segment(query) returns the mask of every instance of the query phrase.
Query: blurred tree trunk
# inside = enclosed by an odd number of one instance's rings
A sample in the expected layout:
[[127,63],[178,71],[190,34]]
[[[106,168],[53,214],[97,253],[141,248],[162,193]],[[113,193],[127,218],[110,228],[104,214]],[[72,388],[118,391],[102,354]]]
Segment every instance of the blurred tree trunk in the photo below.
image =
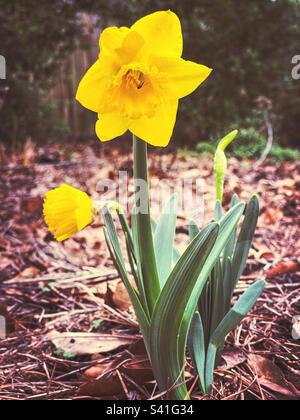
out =
[[90,66],[96,61],[98,54],[98,41],[92,32],[93,26],[93,16],[82,12],[80,16],[82,24],[84,28],[84,35],[78,42],[75,50],[61,67],[60,72],[60,81],[58,85],[50,91],[50,101],[56,104],[58,110],[58,114],[62,117],[69,128],[71,136],[75,139],[94,135],[94,128],[91,122],[91,113],[86,110],[77,102],[75,98],[78,85],[81,79]]

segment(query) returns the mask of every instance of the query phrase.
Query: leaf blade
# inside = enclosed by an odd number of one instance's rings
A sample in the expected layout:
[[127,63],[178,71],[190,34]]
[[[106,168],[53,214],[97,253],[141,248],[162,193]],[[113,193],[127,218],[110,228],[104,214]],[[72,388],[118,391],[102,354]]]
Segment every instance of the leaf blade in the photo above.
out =
[[143,307],[139,297],[136,291],[129,280],[126,270],[125,265],[117,235],[111,214],[107,208],[104,208],[102,213],[106,229],[104,229],[104,233],[109,252],[116,268],[120,276],[124,283],[134,308],[145,342],[145,346],[149,352],[150,323],[150,320],[147,315],[147,311]]
[[199,313],[200,312],[196,312],[191,323],[188,340],[188,345],[195,368],[196,367],[199,378],[201,388],[203,393],[205,393],[205,367],[206,359],[205,338],[203,326],[201,317]]
[[249,253],[254,235],[257,223],[259,212],[259,203],[257,195],[253,195],[248,204],[246,211],[244,220],[237,242],[232,261],[232,293],[243,272],[246,265]]
[[197,281],[197,284],[192,294],[187,306],[182,322],[180,334],[180,343],[179,348],[181,351],[180,359],[182,364],[184,360],[184,351],[187,339],[189,327],[197,306],[198,301],[208,277],[216,264],[225,246],[228,242],[233,231],[236,227],[242,215],[244,208],[244,203],[239,203],[228,212],[220,221],[220,229],[218,238]]
[[155,230],[154,239],[154,244],[157,266],[158,272],[161,288],[163,287],[171,271],[173,259],[174,249],[174,242],[176,226],[177,211],[177,207],[178,201],[177,194],[174,194],[167,203],[163,210],[163,214],[162,214],[158,223]]
[[[218,234],[219,228],[218,224],[212,223],[200,232],[184,253],[172,271],[162,291],[154,311],[153,316],[151,321],[150,342],[152,358],[152,365],[160,388],[166,390],[169,384],[173,385],[180,375],[183,364],[179,364],[178,353],[178,336],[180,329],[181,321],[190,295],[208,256],[215,243]],[[177,399],[183,399],[186,395],[186,386],[180,386],[171,394]],[[166,337],[166,330],[168,333]]]
[[252,309],[263,290],[265,286],[265,281],[260,280],[250,286],[246,292],[242,295],[234,306],[227,314],[216,329],[211,338],[208,348],[206,362],[206,372],[205,374],[206,392],[208,392],[213,381],[213,373],[217,351],[220,346],[224,341],[229,332],[233,330],[249,312]]

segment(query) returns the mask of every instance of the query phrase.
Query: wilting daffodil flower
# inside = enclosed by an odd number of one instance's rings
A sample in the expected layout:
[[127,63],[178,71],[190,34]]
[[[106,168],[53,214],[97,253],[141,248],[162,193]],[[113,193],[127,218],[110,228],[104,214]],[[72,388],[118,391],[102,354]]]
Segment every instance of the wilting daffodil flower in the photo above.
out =
[[108,141],[130,130],[134,135],[155,146],[165,146],[169,143],[176,119],[179,99],[190,94],[207,78],[211,71],[208,67],[182,59],[183,42],[180,22],[177,16],[171,11],[160,11],[144,17],[130,27],[110,27],[104,30],[100,38],[100,51],[99,58],[82,79],[78,89],[76,98],[82,105],[91,110],[98,113],[98,120],[96,126],[96,132],[101,141]]
[[87,194],[82,191],[65,184],[62,184],[61,186],[46,193],[43,210],[45,221],[48,226],[49,230],[55,232],[55,238],[59,241],[64,241],[93,222],[97,215],[99,215],[104,207],[121,211],[119,204],[112,201],[92,201]]

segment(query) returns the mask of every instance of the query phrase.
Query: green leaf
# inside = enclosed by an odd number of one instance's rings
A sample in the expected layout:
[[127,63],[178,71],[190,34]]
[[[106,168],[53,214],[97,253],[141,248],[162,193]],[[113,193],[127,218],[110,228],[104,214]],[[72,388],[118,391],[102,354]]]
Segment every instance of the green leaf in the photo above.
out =
[[194,220],[191,220],[189,224],[189,233],[190,241],[191,243],[198,234],[199,234],[200,230],[198,226]]
[[[230,239],[228,243],[224,249],[223,258],[223,266],[226,261],[228,257],[232,257],[236,241],[236,237],[237,229],[235,229],[232,234]],[[237,194],[234,194],[231,201],[230,209],[237,205],[239,201]]]
[[218,349],[223,343],[228,333],[234,329],[248,313],[252,309],[263,290],[265,286],[265,281],[261,280],[253,284],[249,288],[240,298],[231,310],[227,314],[216,329],[211,338],[208,349],[206,360],[206,392],[209,392],[211,386],[213,381],[213,373],[215,365],[215,360]]
[[226,261],[225,260],[223,264],[224,270],[223,268],[224,277],[224,281],[223,279],[224,285],[224,300],[225,312],[226,314],[229,310],[231,305],[231,299],[232,295],[231,291],[232,285],[231,277],[232,279],[231,263],[231,259],[228,257]]
[[108,208],[104,207],[102,210],[102,214],[105,225],[113,248],[115,252],[117,258],[119,262],[124,268],[125,272],[125,264],[122,253],[117,233],[115,228],[113,219],[111,214]]
[[[173,263],[176,264],[180,258],[181,257],[181,253],[179,252],[175,246],[174,245],[173,252]],[[152,229],[154,236],[155,234],[155,233],[157,225],[156,221],[152,218],[151,221],[152,225]]]
[[[151,322],[151,335],[150,344],[152,365],[160,390],[165,391],[170,386],[174,385],[178,379],[183,379],[181,372],[183,365],[179,360],[178,355],[178,338],[182,319],[185,309],[203,266],[215,243],[218,234],[219,228],[218,224],[214,223],[203,229],[188,247],[172,271],[162,291],[155,308]],[[184,399],[187,393],[185,384],[171,391],[170,396],[175,399]]]
[[136,258],[132,234],[125,216],[123,212],[118,210],[117,211],[117,212],[121,225],[124,235],[127,237],[128,241],[129,248],[134,259],[136,262]]
[[[204,331],[205,345],[206,350],[209,341],[210,335],[209,337],[210,332],[211,316],[212,289],[212,279],[210,274],[206,283],[203,288],[202,292],[198,301],[198,310],[200,314]],[[182,341],[184,337],[185,336],[182,336]],[[184,341],[182,345],[183,347],[184,345]]]
[[222,204],[220,200],[217,200],[215,208],[215,220],[217,221],[221,220],[223,213]]
[[205,367],[206,353],[205,340],[203,326],[201,317],[199,313],[200,312],[196,312],[191,323],[188,339],[188,345],[192,359],[193,359],[193,363],[197,370],[201,387],[203,393],[205,393]]
[[141,285],[143,288],[143,282],[141,266],[141,262],[139,252],[137,234],[137,223],[136,218],[135,209],[133,209],[132,216],[132,237],[133,241],[134,253],[136,255],[136,259],[139,277],[141,280]]
[[157,227],[157,223],[153,217],[151,217],[151,223],[153,235],[154,237],[155,233]]
[[173,252],[173,260],[174,264],[176,264],[180,258],[181,256],[180,252],[174,247]]
[[244,203],[239,203],[226,214],[220,221],[220,231],[216,242],[201,272],[196,285],[192,293],[187,306],[185,312],[182,322],[180,334],[179,357],[181,366],[184,362],[186,342],[191,321],[195,313],[198,301],[204,286],[209,276],[217,262],[224,248],[228,242],[232,233],[236,227],[243,213],[244,207]]
[[212,295],[210,307],[211,316],[210,325],[210,336],[224,316],[226,312],[225,313],[224,296],[224,286],[222,268],[220,260],[218,260],[213,270],[212,275],[212,282],[211,280],[212,288]]
[[128,293],[135,311],[138,320],[144,339],[146,348],[149,352],[149,343],[150,325],[150,321],[147,315],[147,311],[145,311],[140,300],[140,298],[128,278],[123,257],[115,228],[112,217],[108,209],[105,207],[102,212],[103,217],[106,228],[104,231],[105,237],[110,254],[114,264],[120,276],[123,281]]
[[177,194],[174,194],[167,203],[163,210],[163,214],[162,214],[158,223],[155,230],[154,239],[154,245],[158,272],[161,288],[163,287],[170,273],[172,268],[174,248],[174,240],[175,236],[176,224],[177,207],[178,201]]
[[244,220],[238,239],[234,253],[232,264],[232,293],[243,272],[247,262],[248,257],[255,231],[257,223],[259,212],[259,204],[258,197],[255,195],[253,195],[247,207],[245,216]]
[[150,316],[149,312],[146,298],[143,286],[143,283],[138,270],[135,265],[133,255],[128,238],[127,234],[125,235],[126,239],[126,246],[128,258],[132,273],[139,292],[140,300],[144,310],[150,320]]

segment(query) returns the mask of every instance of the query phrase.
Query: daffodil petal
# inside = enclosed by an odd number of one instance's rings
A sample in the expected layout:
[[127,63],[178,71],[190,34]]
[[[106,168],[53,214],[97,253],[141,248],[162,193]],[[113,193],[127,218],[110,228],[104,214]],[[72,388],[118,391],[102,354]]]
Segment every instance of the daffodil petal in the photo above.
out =
[[147,55],[153,54],[169,56],[181,57],[183,48],[183,41],[180,21],[176,14],[170,11],[160,11],[143,17],[130,27],[139,33],[145,40],[144,50]]
[[167,74],[168,80],[168,92],[171,97],[179,99],[192,93],[210,74],[213,70],[205,66],[182,59],[183,58],[163,57],[153,56],[151,59],[151,64],[156,66],[160,72]]
[[77,91],[76,98],[83,106],[95,112],[99,112],[101,102],[104,98],[107,87],[107,84],[109,80],[109,75],[104,73],[103,67],[98,59],[95,64],[89,69],[83,78],[80,83]]
[[58,242],[62,242],[74,235],[77,232],[72,233],[74,232],[70,232],[70,233],[59,236],[60,235],[55,234],[54,237]]
[[142,47],[145,43],[143,37],[137,32],[131,29],[125,37],[123,42],[121,46],[115,49],[115,51],[118,57],[118,65],[125,65],[140,58],[136,56],[138,56]]
[[102,142],[106,142],[122,135],[127,131],[128,127],[124,118],[116,113],[108,113],[104,114],[100,114],[98,117],[99,118],[96,124],[96,133],[99,138]]
[[120,27],[122,28],[114,27],[110,27],[105,29],[104,30],[100,37],[99,43],[100,49],[100,54],[104,53],[109,54],[114,54],[116,49],[121,47],[122,44],[127,34],[129,33],[130,29],[126,27]]
[[91,223],[91,203],[87,204],[89,205],[86,204],[81,207],[75,210],[75,216],[77,223],[77,230],[79,231],[83,229],[88,225]]
[[145,116],[132,122],[129,128],[132,133],[141,139],[154,146],[164,147],[167,146],[171,138],[176,120],[177,111],[178,107],[178,100],[169,101],[164,99],[163,102],[157,109],[154,117],[150,118]]

